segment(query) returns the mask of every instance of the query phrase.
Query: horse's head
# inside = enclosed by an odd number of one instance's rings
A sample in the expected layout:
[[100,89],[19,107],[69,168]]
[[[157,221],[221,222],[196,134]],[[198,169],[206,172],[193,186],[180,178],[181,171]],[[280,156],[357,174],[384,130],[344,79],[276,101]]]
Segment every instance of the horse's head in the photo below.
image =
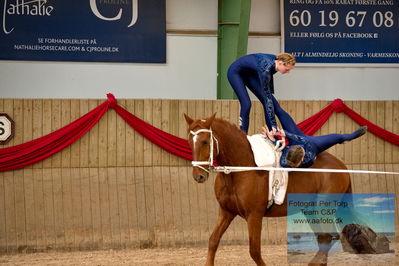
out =
[[216,113],[210,117],[205,119],[201,119],[195,120],[191,118],[185,113],[184,116],[188,125],[188,138],[189,144],[192,150],[193,160],[193,177],[198,183],[202,183],[206,181],[209,176],[210,168],[213,164],[213,156],[218,153],[218,146],[216,138],[213,135],[211,128],[211,126],[214,120]]

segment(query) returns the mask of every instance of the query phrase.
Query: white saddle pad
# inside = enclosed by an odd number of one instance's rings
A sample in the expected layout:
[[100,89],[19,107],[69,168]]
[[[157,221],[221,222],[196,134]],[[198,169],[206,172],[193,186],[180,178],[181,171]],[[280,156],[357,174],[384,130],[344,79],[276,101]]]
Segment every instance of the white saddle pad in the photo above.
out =
[[[280,164],[281,151],[275,149],[274,144],[270,141],[262,134],[257,134],[250,136],[246,136],[251,146],[252,152],[253,150],[256,165],[260,167],[281,167]],[[268,198],[269,202],[273,199],[275,204],[281,205],[284,201],[285,196],[288,183],[288,171],[275,171],[271,170],[273,171],[269,171],[269,193]]]
[[264,135],[260,134],[256,134],[251,136],[247,136],[249,142],[254,155],[256,165],[260,167],[271,167],[275,164],[276,160],[276,153],[274,149],[274,145],[269,141],[266,139]]

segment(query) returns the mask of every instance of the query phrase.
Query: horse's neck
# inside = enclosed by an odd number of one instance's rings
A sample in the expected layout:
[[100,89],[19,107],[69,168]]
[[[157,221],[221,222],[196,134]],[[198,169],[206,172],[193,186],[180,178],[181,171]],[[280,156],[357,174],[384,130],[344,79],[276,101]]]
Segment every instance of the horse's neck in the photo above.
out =
[[222,166],[254,166],[254,161],[252,151],[249,144],[245,134],[239,129],[235,126],[230,124],[223,120],[215,120],[212,126],[215,136],[218,140],[219,146],[219,153],[216,157],[218,164]]

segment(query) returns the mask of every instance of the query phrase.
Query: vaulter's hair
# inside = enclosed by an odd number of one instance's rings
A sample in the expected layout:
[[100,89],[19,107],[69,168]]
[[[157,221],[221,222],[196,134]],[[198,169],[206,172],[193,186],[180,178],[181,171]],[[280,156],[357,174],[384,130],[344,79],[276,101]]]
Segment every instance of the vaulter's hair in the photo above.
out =
[[283,65],[293,65],[293,67],[296,63],[296,60],[294,56],[292,54],[288,53],[281,53],[276,55],[276,60],[281,61],[285,64]]
[[299,145],[295,145],[289,150],[286,156],[286,160],[289,166],[293,167],[294,168],[299,167],[303,161],[305,153],[304,149],[300,146]]

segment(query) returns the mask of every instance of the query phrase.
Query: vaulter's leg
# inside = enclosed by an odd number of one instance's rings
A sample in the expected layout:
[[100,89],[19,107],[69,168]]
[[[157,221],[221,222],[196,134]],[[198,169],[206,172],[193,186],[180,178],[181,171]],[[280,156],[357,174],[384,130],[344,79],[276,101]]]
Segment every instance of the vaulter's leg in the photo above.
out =
[[294,134],[299,135],[304,135],[304,134],[299,128],[296,123],[293,119],[280,105],[274,96],[272,94],[271,98],[273,103],[274,110],[276,115],[280,121],[282,128],[287,131]]
[[240,129],[247,133],[248,132],[249,124],[249,118],[251,106],[251,101],[245,84],[243,78],[239,72],[234,67],[230,67],[228,70],[227,77],[234,91],[237,96],[240,103],[240,118],[239,123]]
[[338,144],[358,138],[363,135],[367,132],[367,126],[362,126],[357,130],[352,133],[348,134],[331,134],[320,136],[307,136],[308,139],[311,140],[317,149],[317,153],[319,153],[337,144]]
[[250,255],[257,265],[266,266],[266,265],[262,258],[261,253],[261,236],[262,224],[263,214],[252,214],[247,218],[247,222],[249,237]]
[[207,257],[206,266],[212,266],[214,265],[215,255],[220,242],[221,237],[229,226],[231,222],[235,217],[236,215],[230,213],[226,211],[219,207],[219,213],[216,225],[209,239],[208,246],[208,253]]

